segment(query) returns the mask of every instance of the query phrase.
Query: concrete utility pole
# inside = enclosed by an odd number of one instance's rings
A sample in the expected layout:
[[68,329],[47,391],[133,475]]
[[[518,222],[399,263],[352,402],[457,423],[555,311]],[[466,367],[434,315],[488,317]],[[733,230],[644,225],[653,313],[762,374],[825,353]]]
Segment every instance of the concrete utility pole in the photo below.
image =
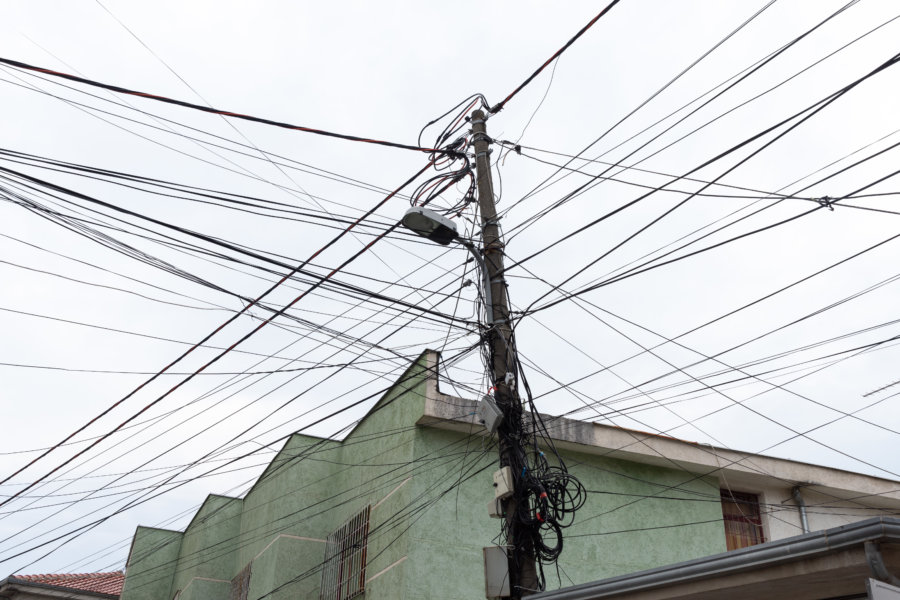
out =
[[[517,357],[509,317],[509,307],[504,272],[504,246],[500,237],[493,190],[489,149],[491,139],[486,134],[485,113],[477,109],[472,114],[471,120],[476,158],[478,200],[482,222],[482,242],[492,303],[488,315],[490,329],[488,340],[492,362],[492,376],[495,387],[495,402],[504,415],[498,430],[501,467],[511,466],[515,492],[520,490],[520,456],[524,456],[521,446],[523,423],[523,411],[517,388],[516,374]],[[507,526],[508,542],[512,549],[509,561],[510,589],[514,599],[536,591],[538,586],[533,545],[515,517],[517,508],[516,500],[515,494],[502,502]]]

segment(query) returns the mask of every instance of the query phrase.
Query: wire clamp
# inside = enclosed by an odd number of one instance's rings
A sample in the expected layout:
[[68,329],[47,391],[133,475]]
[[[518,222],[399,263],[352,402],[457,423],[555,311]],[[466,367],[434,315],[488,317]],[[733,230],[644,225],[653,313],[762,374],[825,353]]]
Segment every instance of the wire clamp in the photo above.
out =
[[503,253],[504,247],[505,249],[505,244],[499,240],[494,240],[484,246],[482,254],[483,253],[486,257],[488,253],[497,252]]
[[828,196],[824,196],[815,200],[820,204],[820,206],[828,208],[830,211],[834,211],[834,199]]

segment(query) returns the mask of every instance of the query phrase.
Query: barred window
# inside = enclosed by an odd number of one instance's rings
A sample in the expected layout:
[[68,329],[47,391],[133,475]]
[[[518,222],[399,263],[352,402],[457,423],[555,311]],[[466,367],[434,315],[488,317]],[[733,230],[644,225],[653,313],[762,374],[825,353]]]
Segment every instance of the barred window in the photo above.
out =
[[747,547],[765,542],[760,514],[759,497],[754,494],[721,490],[721,499],[725,531],[727,551]]
[[247,600],[248,598],[251,573],[251,562],[234,578],[231,581],[231,589],[230,600]]
[[365,590],[366,558],[369,527],[370,507],[367,507],[350,519],[327,538],[319,600],[348,600],[364,594]]

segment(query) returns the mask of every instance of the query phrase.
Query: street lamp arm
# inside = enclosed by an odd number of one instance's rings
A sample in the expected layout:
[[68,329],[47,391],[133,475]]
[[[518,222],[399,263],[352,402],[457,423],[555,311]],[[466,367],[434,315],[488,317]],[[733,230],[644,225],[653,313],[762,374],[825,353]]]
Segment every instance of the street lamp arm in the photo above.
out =
[[483,281],[483,290],[485,309],[489,327],[493,327],[495,322],[493,309],[493,305],[491,291],[491,284],[485,262],[480,253],[473,243],[460,237],[457,234],[456,240],[462,245],[468,249],[476,261],[481,273]]

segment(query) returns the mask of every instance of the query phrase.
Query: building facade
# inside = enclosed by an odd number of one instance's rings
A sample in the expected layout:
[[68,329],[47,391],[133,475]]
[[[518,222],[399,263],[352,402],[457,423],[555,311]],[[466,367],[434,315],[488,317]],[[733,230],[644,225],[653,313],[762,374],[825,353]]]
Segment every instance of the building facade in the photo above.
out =
[[[243,499],[210,495],[183,532],[141,527],[135,533],[127,565],[122,600],[221,600],[311,598],[342,600],[352,598],[467,599],[485,597],[483,549],[499,536],[500,522],[487,514],[498,457],[494,440],[476,420],[477,402],[442,393],[438,385],[438,354],[426,351],[341,442],[297,434],[291,437]],[[566,533],[559,568],[547,573],[548,588],[572,586],[717,554],[900,512],[900,483],[829,468],[724,449],[593,423],[545,416],[547,426],[570,469],[588,489],[587,501]]]

